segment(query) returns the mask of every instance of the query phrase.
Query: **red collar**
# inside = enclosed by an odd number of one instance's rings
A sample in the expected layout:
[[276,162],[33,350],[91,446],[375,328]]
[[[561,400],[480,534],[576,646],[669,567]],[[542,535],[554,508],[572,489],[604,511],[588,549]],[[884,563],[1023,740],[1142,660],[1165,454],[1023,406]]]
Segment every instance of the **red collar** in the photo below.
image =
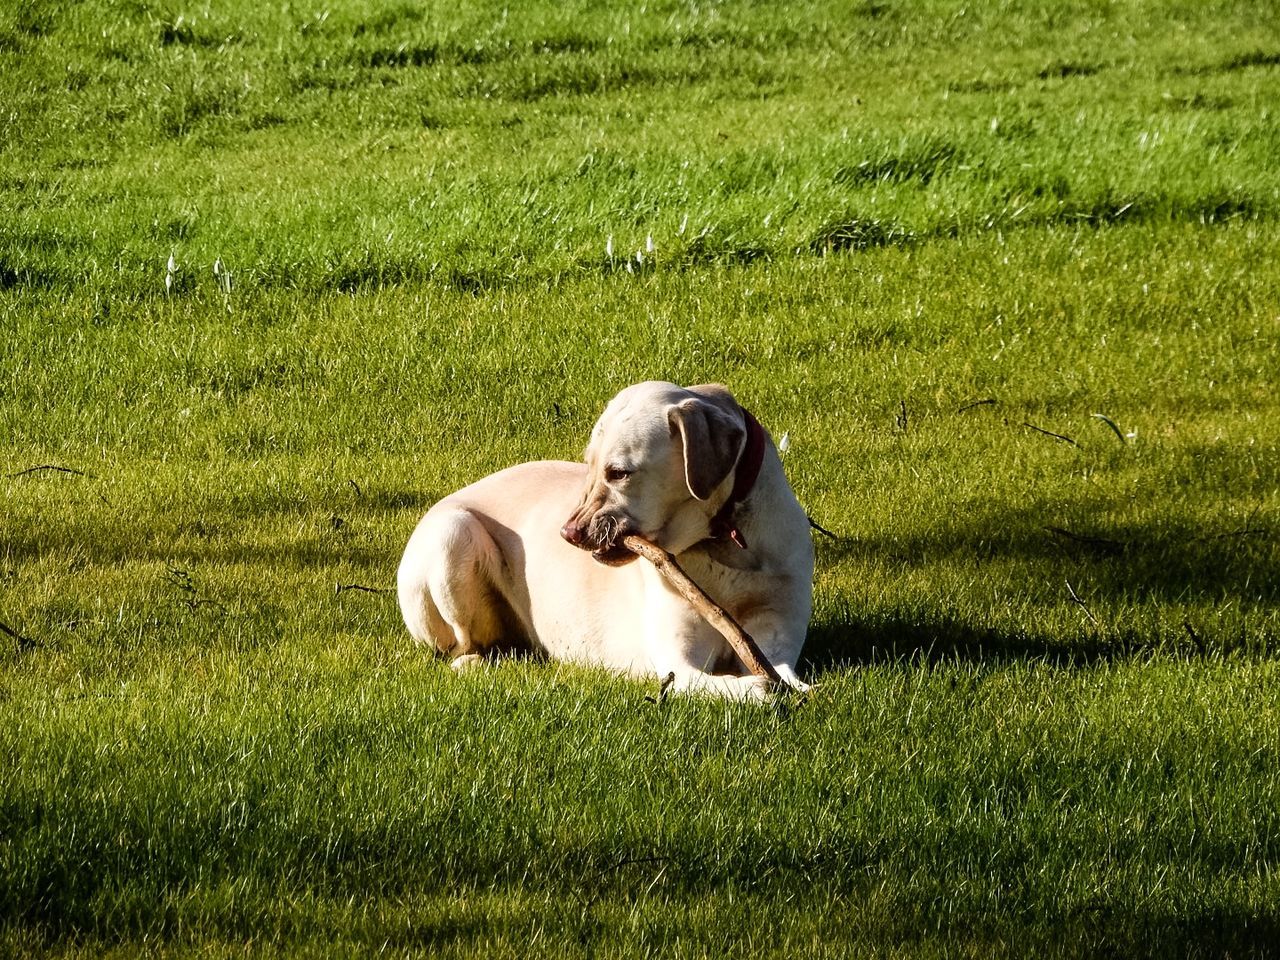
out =
[[735,468],[734,486],[727,500],[710,522],[710,539],[730,539],[741,548],[746,548],[747,544],[741,532],[733,521],[733,515],[738,505],[750,495],[757,481],[763,462],[766,444],[764,430],[751,413],[743,408],[744,425],[746,429],[746,442]]

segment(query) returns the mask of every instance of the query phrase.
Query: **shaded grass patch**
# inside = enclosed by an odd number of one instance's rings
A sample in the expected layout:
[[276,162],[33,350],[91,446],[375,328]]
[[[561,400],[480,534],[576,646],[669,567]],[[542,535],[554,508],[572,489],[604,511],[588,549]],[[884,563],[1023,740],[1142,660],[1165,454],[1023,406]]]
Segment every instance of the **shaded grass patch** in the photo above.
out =
[[808,245],[809,252],[822,255],[847,251],[859,251],[878,247],[907,245],[916,242],[916,237],[901,224],[892,221],[886,222],[876,219],[862,219],[854,218],[828,224],[821,228]]
[[962,155],[956,144],[935,140],[927,140],[923,142],[888,151],[879,156],[864,160],[855,165],[839,167],[833,176],[837,183],[859,186],[884,182],[899,184],[915,181],[925,186],[948,169],[961,161]]

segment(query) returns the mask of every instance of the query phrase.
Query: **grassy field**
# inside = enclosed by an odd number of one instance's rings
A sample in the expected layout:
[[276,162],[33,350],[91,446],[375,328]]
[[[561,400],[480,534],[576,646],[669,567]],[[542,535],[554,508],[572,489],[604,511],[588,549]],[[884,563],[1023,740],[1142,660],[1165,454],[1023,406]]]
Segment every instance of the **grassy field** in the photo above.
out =
[[[566,4],[35,2],[0,7],[0,955],[157,956],[1269,956],[1280,949],[1280,195],[1280,23],[1270,2],[962,2]],[[602,404],[624,384],[649,378],[725,382],[790,447],[783,462],[803,503],[839,540],[819,539],[815,610],[803,671],[820,690],[764,708],[691,700],[646,701],[655,689],[589,670],[522,662],[459,678],[411,644],[389,593],[394,570],[414,522],[438,496],[516,460],[577,457]]]

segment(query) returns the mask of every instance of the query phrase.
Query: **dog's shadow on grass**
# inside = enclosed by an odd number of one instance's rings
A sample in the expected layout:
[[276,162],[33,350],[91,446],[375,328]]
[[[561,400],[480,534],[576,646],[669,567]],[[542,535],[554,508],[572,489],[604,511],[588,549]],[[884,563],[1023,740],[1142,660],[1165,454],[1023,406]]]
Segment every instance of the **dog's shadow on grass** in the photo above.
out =
[[811,625],[801,664],[814,674],[841,666],[912,658],[990,662],[1040,660],[1068,665],[1127,658],[1168,649],[1184,656],[1217,656],[1244,648],[1265,653],[1280,643],[1272,622],[1245,637],[1239,629],[1222,634],[1185,618],[1175,636],[1129,626],[1118,612],[1137,604],[1158,608],[1199,604],[1264,617],[1280,603],[1280,553],[1271,518],[1256,515],[1228,529],[1199,529],[1175,522],[1124,526],[1055,525],[1033,507],[1023,511],[1007,511],[915,535],[896,535],[891,539],[820,539],[817,566],[858,577],[862,567],[883,582],[886,566],[904,569],[953,560],[980,571],[990,562],[991,577],[1008,576],[1012,566],[1027,592],[1080,606],[1081,629],[1071,636],[1031,623],[1018,629],[998,628],[946,613],[943,601],[930,611],[859,610],[843,601],[828,605]]
[[[960,621],[912,619],[902,616],[873,622],[853,617],[811,623],[799,667],[803,676],[816,677],[831,670],[900,660],[949,661],[1003,661],[1043,659],[1050,656],[1048,641],[1011,637],[994,630],[985,630]],[[1066,657],[1072,663],[1087,662],[1089,655],[1080,651]]]

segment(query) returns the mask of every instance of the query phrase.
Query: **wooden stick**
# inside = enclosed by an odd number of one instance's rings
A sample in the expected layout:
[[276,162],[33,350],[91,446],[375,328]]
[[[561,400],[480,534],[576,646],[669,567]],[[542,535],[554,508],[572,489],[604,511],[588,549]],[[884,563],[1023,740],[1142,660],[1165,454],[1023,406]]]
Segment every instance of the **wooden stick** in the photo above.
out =
[[1058,440],[1067,443],[1080,449],[1083,449],[1082,445],[1070,437],[1047,430],[1030,423],[1024,421],[1022,425],[1038,433]]
[[45,471],[59,472],[71,475],[90,477],[92,480],[97,478],[93,475],[80,470],[63,466],[52,464],[42,464],[15,472],[6,474],[5,478],[16,478]]
[[19,651],[25,652],[35,648],[40,645],[36,641],[22,635],[2,622],[0,622],[0,632],[12,638],[16,643]]
[[650,562],[671,587],[688,601],[701,616],[724,636],[741,660],[752,673],[778,683],[782,682],[780,676],[751,637],[732,617],[729,613],[713,601],[680,567],[673,556],[647,540],[635,535],[628,535],[621,540],[625,547]]

